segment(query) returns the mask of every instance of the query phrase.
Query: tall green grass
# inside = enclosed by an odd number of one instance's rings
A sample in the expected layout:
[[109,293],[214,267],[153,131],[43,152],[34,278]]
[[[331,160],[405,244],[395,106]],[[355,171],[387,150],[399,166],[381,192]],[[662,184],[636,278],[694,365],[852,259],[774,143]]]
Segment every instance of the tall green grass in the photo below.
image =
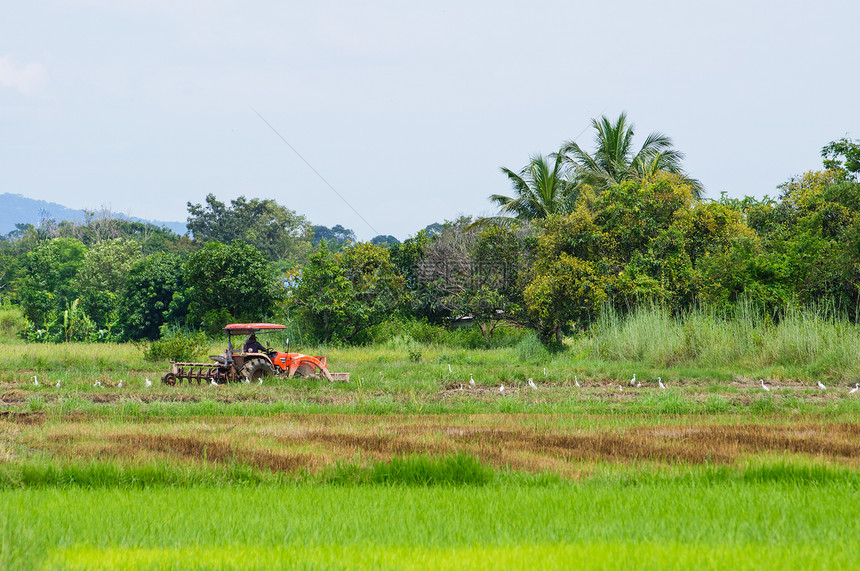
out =
[[707,368],[784,366],[805,369],[810,375],[823,374],[853,377],[860,373],[856,358],[857,349],[860,345],[860,327],[826,310],[789,308],[777,322],[750,304],[740,304],[733,313],[721,313],[713,310],[695,309],[681,316],[673,316],[667,310],[658,308],[641,308],[625,316],[610,308],[604,309],[589,335],[575,340],[571,346],[601,360],[637,362],[656,368],[686,364]]

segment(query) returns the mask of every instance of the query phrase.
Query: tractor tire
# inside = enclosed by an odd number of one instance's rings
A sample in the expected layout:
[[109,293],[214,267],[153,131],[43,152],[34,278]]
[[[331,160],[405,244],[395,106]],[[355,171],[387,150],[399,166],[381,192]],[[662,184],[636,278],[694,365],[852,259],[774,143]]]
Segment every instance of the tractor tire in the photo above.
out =
[[174,374],[172,373],[166,373],[162,378],[162,383],[169,386],[175,386],[176,384],[176,378]]
[[241,371],[242,376],[249,379],[252,382],[258,382],[262,379],[274,375],[274,371],[271,366],[266,360],[259,358],[247,360]]
[[307,378],[311,377],[315,374],[316,370],[315,366],[307,363],[303,363],[297,368],[294,374],[295,377],[303,378]]

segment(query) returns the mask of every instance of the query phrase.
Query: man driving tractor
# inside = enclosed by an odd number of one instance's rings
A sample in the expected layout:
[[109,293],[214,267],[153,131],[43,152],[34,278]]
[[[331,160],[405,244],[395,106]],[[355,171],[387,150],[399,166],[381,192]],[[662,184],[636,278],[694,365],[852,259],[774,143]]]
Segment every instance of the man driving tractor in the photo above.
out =
[[242,350],[246,353],[250,353],[254,352],[261,353],[266,353],[266,347],[259,343],[255,335],[255,333],[251,333],[244,344]]

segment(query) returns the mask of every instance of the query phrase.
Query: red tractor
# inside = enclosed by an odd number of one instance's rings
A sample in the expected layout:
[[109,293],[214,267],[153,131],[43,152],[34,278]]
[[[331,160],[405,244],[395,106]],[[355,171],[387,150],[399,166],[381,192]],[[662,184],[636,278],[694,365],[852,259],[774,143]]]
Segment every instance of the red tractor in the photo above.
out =
[[[229,382],[262,382],[263,378],[274,375],[283,375],[290,379],[295,376],[304,377],[323,377],[331,381],[339,380],[349,381],[349,373],[329,373],[327,366],[327,358],[323,356],[311,356],[298,353],[282,352],[265,347],[256,341],[256,333],[260,331],[283,330],[285,325],[264,323],[253,323],[249,324],[231,324],[224,327],[227,334],[227,348],[223,354],[209,356],[213,363],[171,362],[171,370],[163,376],[162,383],[173,386],[186,380],[190,383],[195,380],[199,384],[203,381],[218,384]],[[248,337],[239,351],[234,349],[231,338],[235,335]]]

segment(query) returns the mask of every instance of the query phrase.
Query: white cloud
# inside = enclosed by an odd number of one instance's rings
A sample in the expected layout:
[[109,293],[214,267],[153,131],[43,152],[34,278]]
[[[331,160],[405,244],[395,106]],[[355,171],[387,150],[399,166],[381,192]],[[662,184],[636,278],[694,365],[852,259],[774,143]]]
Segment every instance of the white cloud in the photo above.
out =
[[0,86],[12,88],[26,95],[36,95],[40,93],[48,83],[48,76],[45,68],[41,63],[33,62],[18,65],[14,62],[12,56],[7,55],[0,58]]

